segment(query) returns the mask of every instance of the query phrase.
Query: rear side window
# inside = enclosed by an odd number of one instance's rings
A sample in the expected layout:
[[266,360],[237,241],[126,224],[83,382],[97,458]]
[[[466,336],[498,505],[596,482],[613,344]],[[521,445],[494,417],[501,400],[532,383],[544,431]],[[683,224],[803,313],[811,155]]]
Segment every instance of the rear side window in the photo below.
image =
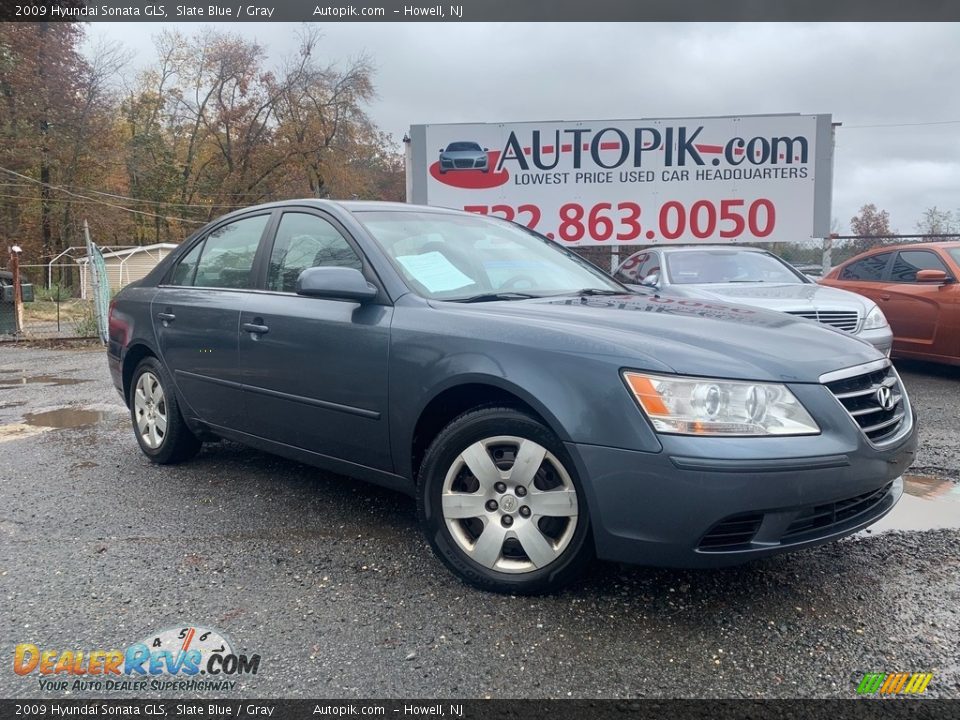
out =
[[940,270],[950,274],[946,266],[935,253],[929,251],[916,250],[912,251],[901,251],[894,263],[890,279],[894,282],[915,283],[918,270]]
[[840,280],[870,281],[881,281],[883,278],[883,274],[890,257],[892,253],[882,253],[870,256],[850,264],[843,269],[839,277]]
[[192,285],[197,287],[220,288],[252,288],[252,269],[257,249],[265,227],[269,219],[269,214],[239,220],[220,227],[207,236],[196,269]]
[[270,260],[267,281],[267,289],[280,292],[295,292],[296,281],[303,270],[312,267],[346,267],[362,270],[362,261],[347,241],[331,223],[318,216],[306,213],[284,213],[278,228]]
[[194,246],[178,263],[168,284],[178,286],[192,286],[194,283],[195,272],[203,247],[203,242],[201,241]]

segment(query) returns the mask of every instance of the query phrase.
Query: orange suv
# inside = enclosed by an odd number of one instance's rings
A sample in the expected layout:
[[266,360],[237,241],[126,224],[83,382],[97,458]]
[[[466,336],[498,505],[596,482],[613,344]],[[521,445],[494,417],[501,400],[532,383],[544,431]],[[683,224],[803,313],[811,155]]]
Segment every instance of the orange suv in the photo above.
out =
[[960,365],[960,242],[941,242],[880,247],[852,258],[831,271],[820,283],[864,295],[878,304],[887,318],[894,335],[892,354],[896,357],[911,358]]

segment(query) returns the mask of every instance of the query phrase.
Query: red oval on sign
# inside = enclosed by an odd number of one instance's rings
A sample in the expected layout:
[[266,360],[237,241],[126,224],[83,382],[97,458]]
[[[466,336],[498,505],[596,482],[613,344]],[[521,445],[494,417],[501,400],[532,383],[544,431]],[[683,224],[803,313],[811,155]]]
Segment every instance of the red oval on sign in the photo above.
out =
[[[444,173],[440,173],[440,165],[439,160],[430,165],[429,170],[431,176],[436,180],[448,186],[465,189],[487,189],[497,187],[506,183],[509,178],[509,172],[505,169],[498,171],[491,170],[487,172],[476,169],[450,169]],[[488,159],[488,167],[495,168],[499,159],[500,151],[491,151],[487,153]]]

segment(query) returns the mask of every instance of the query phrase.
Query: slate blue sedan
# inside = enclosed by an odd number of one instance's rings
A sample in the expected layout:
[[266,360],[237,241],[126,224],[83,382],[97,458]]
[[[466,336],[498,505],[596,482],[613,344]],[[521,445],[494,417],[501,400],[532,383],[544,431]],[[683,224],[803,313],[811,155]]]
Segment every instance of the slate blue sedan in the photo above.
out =
[[550,592],[574,580],[595,558],[645,564],[702,567],[723,565],[834,540],[866,527],[890,511],[902,494],[902,475],[914,458],[917,426],[907,393],[890,361],[866,342],[791,315],[716,301],[662,296],[653,287],[632,290],[554,242],[506,221],[443,209],[397,204],[300,200],[256,206],[227,215],[199,230],[143,279],[124,288],[111,304],[108,361],[115,384],[128,406],[136,440],[146,457],[160,465],[188,460],[208,441],[225,438],[413,495],[426,537],[439,558],[462,579],[485,590],[514,593]]

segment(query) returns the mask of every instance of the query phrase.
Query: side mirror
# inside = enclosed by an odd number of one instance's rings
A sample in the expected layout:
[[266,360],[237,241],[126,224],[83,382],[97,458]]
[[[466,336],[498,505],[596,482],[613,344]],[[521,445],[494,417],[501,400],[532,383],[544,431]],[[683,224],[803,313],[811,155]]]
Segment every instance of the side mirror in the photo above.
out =
[[439,151],[440,155],[441,154],[445,151],[445,148],[440,148]]
[[653,287],[658,287],[660,278],[659,273],[654,272],[648,275],[641,280],[640,284],[644,286]]
[[945,271],[933,269],[924,269],[917,271],[915,279],[917,283],[932,284],[943,284],[948,282],[951,280]]
[[358,302],[364,302],[375,298],[378,293],[377,288],[368,283],[360,271],[353,268],[341,267],[314,267],[305,269],[301,272],[296,282],[295,290],[298,295],[336,300],[342,300]]
[[487,147],[483,148],[484,153],[485,152],[489,152],[489,148],[485,148]]

